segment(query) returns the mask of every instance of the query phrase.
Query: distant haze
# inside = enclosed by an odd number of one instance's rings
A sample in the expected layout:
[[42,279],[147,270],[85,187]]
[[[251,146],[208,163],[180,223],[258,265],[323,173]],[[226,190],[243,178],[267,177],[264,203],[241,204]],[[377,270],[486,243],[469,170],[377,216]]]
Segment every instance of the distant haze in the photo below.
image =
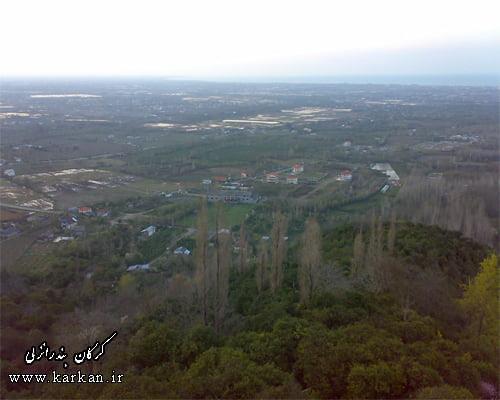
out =
[[194,79],[305,80],[329,80],[338,81],[373,80],[385,76],[483,76],[475,79],[493,81],[500,70],[500,7],[498,1],[482,0],[471,1],[433,0],[410,1],[390,0],[368,1],[343,1],[215,0],[205,1],[183,0],[162,1],[146,0],[96,1],[17,0],[2,3],[0,76],[163,76]]

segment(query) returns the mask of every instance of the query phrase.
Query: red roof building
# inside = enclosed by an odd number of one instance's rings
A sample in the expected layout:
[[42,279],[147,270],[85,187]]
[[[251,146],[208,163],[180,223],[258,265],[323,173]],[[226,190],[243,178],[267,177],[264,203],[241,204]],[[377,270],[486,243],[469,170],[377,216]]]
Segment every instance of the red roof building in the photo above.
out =
[[338,176],[337,179],[339,181],[348,181],[352,180],[352,171],[350,170],[342,170]]
[[213,180],[217,182],[222,183],[226,182],[227,178],[224,176],[215,176]]
[[78,212],[81,214],[87,215],[92,213],[92,208],[84,206],[78,208]]
[[304,164],[302,163],[297,163],[293,165],[292,170],[295,174],[304,172]]

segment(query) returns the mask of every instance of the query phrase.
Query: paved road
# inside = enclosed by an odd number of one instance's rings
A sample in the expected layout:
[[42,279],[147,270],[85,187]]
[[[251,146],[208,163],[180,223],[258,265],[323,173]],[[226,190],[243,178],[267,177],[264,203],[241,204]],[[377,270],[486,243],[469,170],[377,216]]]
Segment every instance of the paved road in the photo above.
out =
[[89,160],[94,159],[106,158],[119,157],[125,155],[125,153],[121,152],[119,153],[109,153],[93,155],[79,157],[66,159],[57,159],[41,160],[34,162],[30,163],[31,166],[39,164],[56,163],[60,162],[81,161]]
[[5,203],[1,202],[3,203],[0,203],[0,208],[8,208],[18,210],[26,211],[43,213],[54,214],[61,214],[62,212],[63,211],[55,210],[47,210],[39,209],[31,207],[22,206],[11,204]]

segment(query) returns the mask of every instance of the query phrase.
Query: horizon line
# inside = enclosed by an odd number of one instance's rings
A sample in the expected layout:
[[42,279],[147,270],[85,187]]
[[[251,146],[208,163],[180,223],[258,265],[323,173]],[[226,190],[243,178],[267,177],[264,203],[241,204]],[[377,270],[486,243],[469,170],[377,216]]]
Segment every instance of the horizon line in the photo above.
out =
[[47,74],[13,75],[15,74],[0,75],[0,81],[38,80],[54,81],[75,80],[73,81],[111,80],[161,80],[175,82],[237,83],[296,84],[333,84],[400,85],[435,86],[500,86],[500,74],[488,73],[411,74],[355,74],[311,75],[313,74],[279,76],[275,75],[243,75],[239,76],[191,75],[133,74],[63,74],[57,75]]

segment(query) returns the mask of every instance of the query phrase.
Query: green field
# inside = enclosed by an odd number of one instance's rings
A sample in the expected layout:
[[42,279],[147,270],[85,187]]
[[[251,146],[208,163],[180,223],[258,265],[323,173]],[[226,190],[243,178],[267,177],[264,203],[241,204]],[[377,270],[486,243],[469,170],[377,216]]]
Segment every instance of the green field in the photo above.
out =
[[[248,214],[256,207],[256,205],[250,204],[238,204],[236,205],[224,205],[223,210],[224,214],[224,218],[227,224],[231,227],[241,224],[245,219]],[[211,203],[208,207],[208,213],[209,227],[211,228],[215,227],[216,206]],[[192,214],[179,221],[179,225],[190,226],[196,226],[196,214]]]

